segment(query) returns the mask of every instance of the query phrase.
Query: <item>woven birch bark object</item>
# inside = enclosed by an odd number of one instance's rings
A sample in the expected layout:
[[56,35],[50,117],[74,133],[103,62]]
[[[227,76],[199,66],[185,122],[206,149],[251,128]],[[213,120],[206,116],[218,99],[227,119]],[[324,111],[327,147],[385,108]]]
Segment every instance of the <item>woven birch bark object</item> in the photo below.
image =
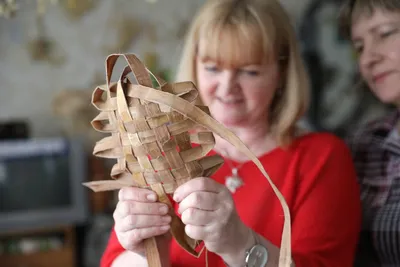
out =
[[[106,58],[106,84],[95,89],[92,95],[92,104],[101,112],[90,122],[96,131],[109,134],[95,144],[93,155],[117,160],[111,171],[112,179],[85,183],[83,184],[96,192],[110,190],[115,190],[131,186],[151,189],[157,193],[159,201],[165,203],[169,206],[172,219],[170,232],[180,246],[195,257],[199,256],[196,247],[198,242],[192,239],[185,234],[183,223],[175,213],[167,195],[173,193],[177,187],[193,178],[201,176],[207,177],[212,175],[223,163],[223,159],[219,155],[207,156],[215,144],[214,134],[221,136],[249,157],[256,165],[268,181],[280,202],[282,206],[284,215],[284,223],[281,244],[279,267],[291,267],[291,236],[290,213],[285,199],[274,184],[258,159],[243,143],[235,134],[211,117],[207,106],[195,105],[196,100],[199,96],[195,85],[191,82],[168,83],[153,75],[139,59],[133,54],[112,54]],[[161,267],[161,262],[155,237],[145,240],[146,256],[150,267]],[[121,56],[127,63],[117,82],[110,82],[115,63]],[[151,76],[157,81],[158,85],[153,87]],[[135,78],[135,83],[128,75],[132,73]]]

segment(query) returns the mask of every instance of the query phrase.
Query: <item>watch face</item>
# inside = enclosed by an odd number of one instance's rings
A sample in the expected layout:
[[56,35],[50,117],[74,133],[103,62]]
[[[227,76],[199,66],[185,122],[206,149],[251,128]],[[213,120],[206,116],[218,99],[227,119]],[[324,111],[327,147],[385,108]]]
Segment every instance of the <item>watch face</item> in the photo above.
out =
[[247,266],[252,267],[263,267],[266,265],[268,258],[268,253],[266,248],[260,245],[256,245],[249,251],[247,259]]

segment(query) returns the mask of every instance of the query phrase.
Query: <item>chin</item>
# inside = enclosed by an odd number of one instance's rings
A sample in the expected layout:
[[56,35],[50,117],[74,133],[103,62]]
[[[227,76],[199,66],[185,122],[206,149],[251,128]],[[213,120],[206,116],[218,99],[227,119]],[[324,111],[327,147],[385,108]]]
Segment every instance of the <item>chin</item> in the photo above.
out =
[[382,86],[380,87],[375,87],[374,90],[373,89],[375,95],[379,100],[385,104],[394,104],[399,103],[400,97],[400,88],[398,89],[392,86]]
[[224,126],[229,127],[237,126],[243,124],[243,123],[245,120],[245,118],[231,117],[233,116],[229,117],[223,116],[225,117],[215,117],[216,120],[224,125]]
[[398,104],[400,101],[400,94],[395,94],[397,95],[391,94],[385,94],[387,95],[380,94],[382,95],[377,95],[377,97],[382,103],[387,104],[393,104],[398,105]]

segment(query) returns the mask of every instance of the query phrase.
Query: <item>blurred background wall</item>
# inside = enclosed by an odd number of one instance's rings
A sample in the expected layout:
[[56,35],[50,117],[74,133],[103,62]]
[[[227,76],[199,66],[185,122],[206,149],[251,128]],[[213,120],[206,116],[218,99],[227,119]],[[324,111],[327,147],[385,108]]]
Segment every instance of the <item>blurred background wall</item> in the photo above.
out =
[[[71,121],[66,119],[73,110],[91,108],[82,106],[84,101],[68,108],[55,99],[62,93],[76,100],[85,96],[73,94],[71,90],[91,92],[95,85],[104,82],[104,60],[107,55],[114,52],[132,52],[137,54],[152,67],[171,77],[177,63],[184,33],[188,23],[196,10],[205,1],[201,0],[184,1],[180,0],[116,0],[112,1],[98,0],[43,0],[33,1],[21,0],[15,17],[11,19],[0,18],[0,120],[21,119],[28,121],[32,136],[47,136],[58,135],[62,132],[71,131]],[[358,93],[350,93],[349,87],[353,84],[352,76],[355,67],[347,42],[339,43],[336,39],[336,18],[339,1],[319,0],[282,0],[290,15],[302,41],[304,54],[310,69],[310,76],[315,77],[314,102],[310,123],[317,123],[317,129],[324,128],[343,131],[341,123],[354,123],[354,113],[361,99]],[[363,99],[364,105],[369,107],[369,102]],[[317,63],[314,55],[320,56]],[[89,119],[92,113],[83,119]],[[40,1],[42,6],[36,6]],[[338,109],[339,104],[344,106]],[[319,79],[324,76],[324,81]]]
[[54,112],[53,102],[59,93],[71,89],[83,90],[91,92],[96,84],[105,82],[104,60],[109,53],[132,52],[149,61],[153,60],[155,68],[171,70],[176,65],[179,55],[179,46],[185,27],[193,14],[203,1],[195,0],[187,1],[177,0],[159,1],[152,3],[145,0],[126,1],[122,0],[107,1],[95,0],[76,0],[77,9],[68,5],[69,1],[58,1],[58,4],[53,4],[49,1],[45,12],[38,21],[35,1],[19,1],[20,7],[16,14],[15,18],[9,19],[0,18],[0,78],[1,82],[0,95],[0,119],[27,119],[30,124],[33,136],[47,136],[60,134],[62,124]]

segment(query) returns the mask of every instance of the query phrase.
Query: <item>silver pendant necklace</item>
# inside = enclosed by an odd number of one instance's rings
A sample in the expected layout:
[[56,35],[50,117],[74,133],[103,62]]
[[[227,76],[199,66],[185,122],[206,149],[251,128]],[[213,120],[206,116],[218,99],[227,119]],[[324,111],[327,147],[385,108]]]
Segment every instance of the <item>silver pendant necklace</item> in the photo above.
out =
[[239,187],[240,188],[244,183],[243,180],[239,175],[238,173],[240,168],[243,166],[244,162],[240,164],[241,165],[235,167],[229,159],[228,156],[228,154],[225,150],[223,153],[225,157],[225,158],[229,165],[231,170],[231,175],[225,177],[225,185],[231,193],[235,193]]
[[235,193],[237,189],[243,185],[243,181],[241,177],[238,174],[238,168],[234,167],[231,171],[231,175],[226,177],[225,184],[231,193]]

